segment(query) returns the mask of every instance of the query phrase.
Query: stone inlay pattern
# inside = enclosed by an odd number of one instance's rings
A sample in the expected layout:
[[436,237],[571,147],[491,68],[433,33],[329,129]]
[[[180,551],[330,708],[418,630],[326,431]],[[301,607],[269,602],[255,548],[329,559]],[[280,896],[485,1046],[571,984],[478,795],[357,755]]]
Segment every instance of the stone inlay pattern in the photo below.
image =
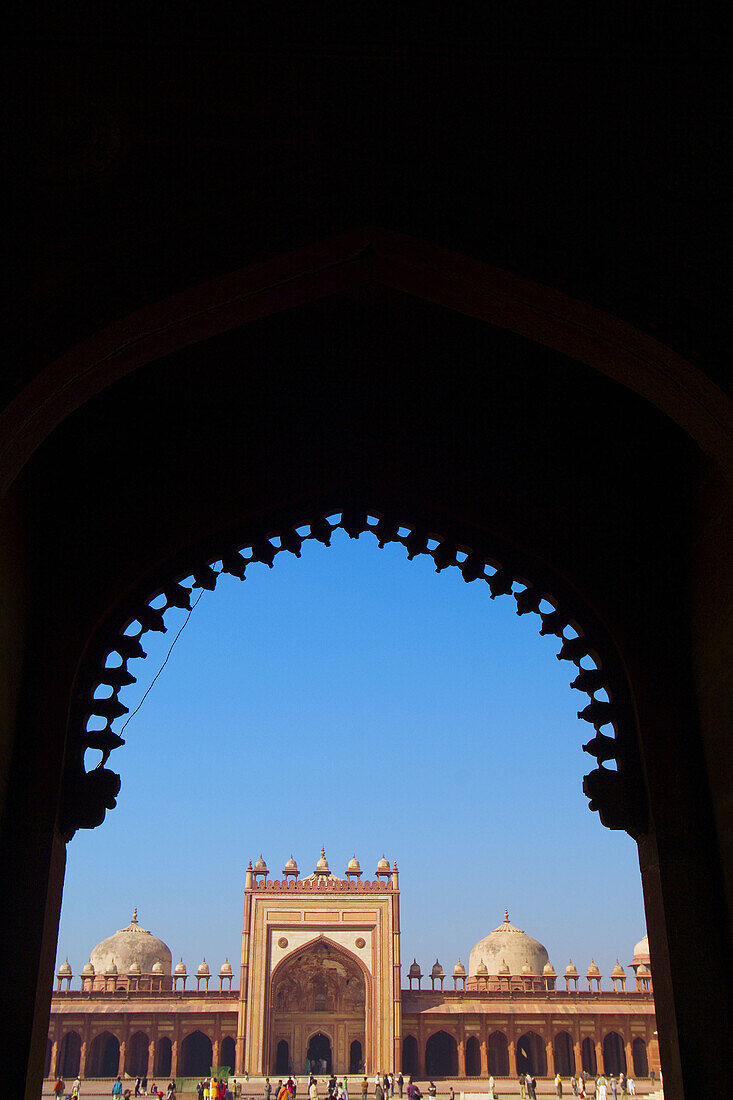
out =
[[[115,805],[121,778],[105,766],[111,752],[125,742],[113,728],[128,710],[119,700],[120,691],[137,680],[128,669],[128,662],[146,656],[141,640],[147,631],[166,631],[165,614],[171,608],[190,610],[193,589],[214,590],[219,576],[225,573],[244,580],[249,565],[262,562],[271,568],[278,554],[290,553],[300,558],[303,543],[311,539],[328,546],[334,530],[341,528],[353,539],[367,532],[375,536],[380,548],[390,542],[403,545],[410,561],[418,555],[431,555],[438,573],[447,568],[458,568],[466,582],[486,583],[491,598],[512,595],[519,615],[534,613],[541,617],[540,635],[555,635],[559,644],[558,659],[573,663],[578,671],[570,686],[589,695],[589,702],[577,715],[592,726],[595,735],[582,748],[596,759],[598,766],[584,777],[583,789],[605,826],[638,835],[646,828],[647,810],[638,752],[637,732],[628,682],[612,640],[587,608],[559,580],[546,586],[540,578],[542,567],[512,561],[511,551],[498,561],[492,550],[478,541],[473,545],[388,515],[352,511],[323,515],[267,531],[243,545],[229,544],[219,555],[190,560],[188,571],[179,570],[168,583],[159,584],[142,600],[104,624],[90,642],[75,685],[69,724],[60,828],[67,840],[79,828],[95,828]],[[88,771],[83,760],[87,749],[99,750],[102,760]],[[278,889],[305,890],[305,881],[279,883]],[[358,881],[343,882],[344,891],[358,891],[366,886]],[[565,589],[563,603],[552,595],[552,587]]]

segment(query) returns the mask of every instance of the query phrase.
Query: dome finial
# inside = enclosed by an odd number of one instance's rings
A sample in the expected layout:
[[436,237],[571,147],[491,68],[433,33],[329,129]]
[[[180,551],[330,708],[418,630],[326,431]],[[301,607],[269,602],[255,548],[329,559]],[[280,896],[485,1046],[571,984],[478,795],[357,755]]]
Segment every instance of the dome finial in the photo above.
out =
[[135,905],[133,912],[131,923],[136,924],[138,923],[137,908]]
[[505,907],[505,914],[504,921],[505,923],[509,923],[509,919],[508,908]]

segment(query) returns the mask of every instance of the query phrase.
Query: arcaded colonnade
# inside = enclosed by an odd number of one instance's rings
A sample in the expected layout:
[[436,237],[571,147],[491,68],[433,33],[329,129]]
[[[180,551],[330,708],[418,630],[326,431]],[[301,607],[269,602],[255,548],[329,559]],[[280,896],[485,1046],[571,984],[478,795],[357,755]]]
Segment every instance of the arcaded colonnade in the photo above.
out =
[[205,1013],[192,1011],[190,1003],[139,1004],[132,1008],[129,1003],[117,1005],[113,1013],[94,1011],[94,1005],[54,1005],[46,1050],[45,1077],[54,1078],[59,1075],[65,1078],[108,1077],[123,1075],[192,1076],[208,1073],[212,1064],[234,1066],[236,1027],[236,993],[220,1000],[208,995]]
[[421,1079],[440,1076],[472,1077],[515,1076],[521,1071],[540,1077],[568,1076],[584,1071],[590,1073],[617,1073],[621,1071],[640,1078],[647,1077],[652,1069],[659,1075],[659,1058],[655,1016],[610,1016],[590,1010],[577,1018],[556,1017],[550,1012],[541,1015],[536,1008],[518,1018],[486,1014],[466,1015],[457,1023],[455,1017],[427,1015],[404,1017],[403,1072]]
[[[450,993],[439,999],[430,991],[403,991],[402,1065],[395,1067],[419,1078],[431,1076],[483,1077],[515,1075],[522,1066],[537,1076],[569,1075],[580,1072],[627,1072],[640,1078],[660,1069],[653,996],[647,993],[625,994],[606,991],[579,994],[557,992],[504,1004],[495,996]],[[194,1006],[191,993],[166,993],[154,998],[132,993],[119,997],[113,1014],[100,1010],[104,995],[64,991],[54,994],[44,1076],[93,1077],[121,1074],[195,1075],[200,1065],[227,1065],[234,1069],[238,990],[230,993],[200,993]],[[304,1072],[296,1053],[290,1046],[285,1064],[279,1063],[276,1042],[261,1073]],[[351,1035],[340,1065],[333,1061],[334,1071],[358,1073],[361,1068],[350,1060]],[[329,1017],[323,1016],[319,1027],[327,1034],[334,1032]],[[365,1062],[367,1072],[395,1068]]]

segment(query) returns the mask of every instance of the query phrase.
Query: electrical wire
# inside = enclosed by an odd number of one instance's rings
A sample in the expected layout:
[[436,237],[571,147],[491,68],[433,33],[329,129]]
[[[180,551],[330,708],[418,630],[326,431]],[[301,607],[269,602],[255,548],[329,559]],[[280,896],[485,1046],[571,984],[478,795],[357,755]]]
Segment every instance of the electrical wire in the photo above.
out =
[[125,721],[120,731],[120,736],[126,727],[139,711],[148,695],[168,662],[173,649],[190,619],[193,611],[204,594],[205,589],[202,589],[198,596],[189,610],[184,621],[173,640],[166,656],[163,662],[136,707]]

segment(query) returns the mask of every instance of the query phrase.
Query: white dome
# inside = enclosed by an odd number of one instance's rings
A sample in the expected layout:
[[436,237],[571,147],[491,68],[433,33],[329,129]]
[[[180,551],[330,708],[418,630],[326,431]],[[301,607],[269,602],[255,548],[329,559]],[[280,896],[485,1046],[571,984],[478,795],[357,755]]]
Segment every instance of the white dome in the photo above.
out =
[[646,964],[648,966],[650,963],[650,958],[648,934],[645,934],[643,938],[635,945],[633,955],[632,965]]
[[500,973],[500,964],[505,962],[511,975],[521,975],[525,965],[529,967],[529,971],[523,971],[538,976],[542,974],[545,966],[549,961],[548,953],[543,945],[516,927],[509,920],[508,913],[505,909],[505,918],[501,925],[496,928],[474,946],[470,954],[469,965],[469,976],[476,976],[479,972],[479,967],[482,960],[487,964],[489,974],[495,975]]
[[135,910],[130,924],[98,944],[90,954],[90,961],[98,974],[111,972],[113,963],[125,974],[135,963],[142,974],[151,974],[156,963],[160,965],[160,969],[155,972],[171,975],[172,955],[166,944],[141,927],[137,920],[137,910]]

